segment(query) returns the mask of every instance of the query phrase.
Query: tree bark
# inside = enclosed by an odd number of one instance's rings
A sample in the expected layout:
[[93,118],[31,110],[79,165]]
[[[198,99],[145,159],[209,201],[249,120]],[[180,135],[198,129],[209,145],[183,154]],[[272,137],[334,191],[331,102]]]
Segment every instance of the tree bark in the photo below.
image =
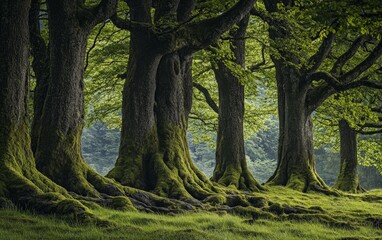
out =
[[[222,61],[217,61],[217,68],[213,68],[218,85],[219,95],[219,119],[217,139],[216,160],[216,164],[213,175],[211,179],[225,186],[230,186],[240,190],[257,191],[263,188],[254,178],[248,169],[245,156],[244,143],[243,123],[244,113],[244,87],[240,81]],[[235,31],[231,31],[232,43],[232,48],[235,58],[233,61],[238,65],[245,68],[245,38],[247,26],[250,18],[246,17],[238,24],[239,28]]]
[[268,184],[275,185],[283,185],[301,191],[317,190],[324,191],[328,188],[321,178],[317,174],[315,169],[313,135],[313,124],[311,118],[311,113],[307,102],[308,86],[302,87],[301,83],[305,81],[303,76],[293,66],[289,66],[281,60],[274,59],[276,70],[276,77],[278,89],[279,134],[278,164],[274,175],[268,180]]
[[41,126],[39,131],[37,148],[35,152],[37,168],[55,182],[68,190],[84,196],[101,197],[101,193],[112,195],[123,195],[123,191],[112,183],[113,182],[99,175],[85,163],[81,153],[80,140],[84,123],[84,84],[83,80],[84,66],[84,61],[88,36],[92,28],[101,21],[96,12],[94,17],[80,7],[75,0],[53,1],[47,1],[49,20],[50,62],[49,82],[41,118]]
[[81,221],[88,221],[94,218],[81,203],[72,199],[64,189],[57,185],[37,170],[35,164],[30,144],[31,143],[27,119],[27,106],[29,58],[29,47],[28,14],[30,6],[30,1],[24,0],[6,0],[0,2],[0,11],[2,15],[0,22],[0,69],[2,73],[0,76],[0,85],[2,86],[0,90],[0,201],[2,206],[6,205],[10,201],[19,207],[29,209],[41,213],[50,213],[70,215],[74,218]]
[[[267,183],[271,185],[281,185],[305,192],[311,190],[329,193],[328,187],[316,172],[314,159],[313,124],[311,117],[311,113],[315,110],[316,106],[312,106],[309,100],[309,95],[311,87],[307,72],[305,68],[300,68],[301,62],[299,58],[291,51],[279,45],[282,40],[288,41],[289,39],[293,38],[289,23],[284,19],[279,19],[275,18],[270,21],[269,36],[274,48],[278,50],[278,56],[272,55],[271,58],[275,65],[278,97],[279,133],[278,162],[276,170]],[[266,3],[266,7],[269,12],[278,12],[277,5],[278,1],[270,1]]]
[[341,159],[340,170],[338,177],[334,186],[336,189],[347,192],[356,193],[364,192],[365,190],[360,186],[358,174],[357,144],[357,134],[351,127],[348,122],[344,119],[339,121],[340,139],[340,155]]

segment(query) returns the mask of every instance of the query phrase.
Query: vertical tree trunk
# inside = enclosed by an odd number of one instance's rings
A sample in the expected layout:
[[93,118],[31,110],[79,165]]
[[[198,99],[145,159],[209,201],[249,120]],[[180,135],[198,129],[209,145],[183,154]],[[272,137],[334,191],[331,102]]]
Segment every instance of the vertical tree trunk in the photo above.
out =
[[[220,60],[217,64],[218,68],[214,70],[216,80],[217,80],[219,92],[219,121],[217,139],[216,160],[216,164],[212,178],[212,180],[225,186],[229,186],[242,190],[257,191],[262,188],[249,171],[247,165],[245,157],[243,128],[244,108],[244,87],[238,78],[232,74],[230,69]],[[233,38],[232,45],[232,50],[235,56],[234,62],[242,67],[245,67],[245,35],[249,20],[248,16],[239,23],[239,29],[230,32]]]
[[191,158],[186,137],[187,127],[187,120],[191,105],[189,94],[191,83],[186,83],[192,79],[186,76],[189,71],[191,60],[189,56],[183,56],[177,52],[163,57],[159,66],[157,75],[156,106],[155,111],[157,119],[159,146],[159,150],[153,159],[154,176],[156,177],[154,190],[161,195],[168,195],[176,198],[193,197],[197,199],[203,199],[213,193],[211,183],[197,168],[194,164]]
[[358,174],[357,144],[357,134],[350,126],[348,122],[344,119],[339,121],[340,139],[340,155],[341,159],[340,170],[338,177],[335,184],[334,183],[334,188],[347,192],[355,193],[364,192],[365,190],[360,186]]
[[[109,172],[107,176],[115,179],[122,184],[146,190],[150,188],[149,180],[152,168],[148,163],[158,148],[157,127],[154,112],[155,101],[156,79],[157,71],[162,55],[155,50],[157,43],[152,35],[148,30],[143,29],[138,31],[132,31],[130,38],[130,52],[127,70],[127,76],[123,91],[122,118],[122,125],[121,140],[118,159],[114,168]],[[151,23],[151,14],[147,7],[148,1],[143,1],[140,3],[136,3],[131,9],[131,17],[133,21]]]
[[278,106],[280,126],[279,141],[278,166],[273,176],[267,182],[272,185],[283,185],[300,191],[317,190],[326,191],[327,187],[321,178],[317,174],[315,169],[313,135],[313,125],[307,105],[306,96],[308,91],[308,87],[301,87],[301,82],[303,82],[303,76],[300,76],[297,70],[290,66],[287,66],[279,60],[274,60],[276,67],[276,74],[278,89]]
[[[50,63],[49,83],[41,119],[41,126],[39,130],[38,142],[35,156],[38,169],[58,184],[75,193],[87,196],[100,197],[102,193],[112,195],[123,195],[123,190],[114,185],[112,181],[106,179],[99,175],[85,163],[81,153],[80,142],[84,121],[84,84],[83,80],[84,66],[84,61],[88,36],[91,30],[101,20],[94,16],[90,20],[75,0],[65,0],[61,1],[47,0],[49,19]],[[109,14],[107,9],[105,15]]]
[[30,144],[30,138],[27,120],[27,107],[29,56],[28,12],[30,5],[30,1],[26,0],[5,0],[0,2],[0,11],[2,15],[0,19],[0,72],[0,117],[0,200],[2,205],[9,199],[19,207],[30,209],[40,213],[72,214],[79,220],[89,220],[92,216],[81,203],[70,198],[65,190],[55,184],[46,177],[36,170],[36,168]]

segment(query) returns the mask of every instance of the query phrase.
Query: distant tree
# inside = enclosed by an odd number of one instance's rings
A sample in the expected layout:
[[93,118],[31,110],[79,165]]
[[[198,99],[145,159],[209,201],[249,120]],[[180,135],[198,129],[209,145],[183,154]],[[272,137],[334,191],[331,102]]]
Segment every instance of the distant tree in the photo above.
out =
[[[335,93],[363,86],[380,88],[381,84],[374,79],[373,71],[376,62],[382,54],[382,42],[374,38],[369,38],[368,35],[380,36],[377,30],[381,20],[377,15],[372,14],[373,10],[380,9],[380,5],[373,1],[361,6],[352,2],[342,1],[338,2],[312,1],[301,2],[272,0],[264,1],[266,12],[253,10],[252,13],[261,17],[269,23],[269,36],[273,50],[272,58],[276,68],[276,79],[278,87],[278,107],[280,125],[278,167],[275,173],[267,182],[271,185],[284,185],[300,191],[306,191],[313,190],[327,192],[328,188],[322,179],[316,173],[313,155],[314,150],[311,114],[329,97]],[[374,48],[360,60],[350,61],[364,43],[369,40]],[[360,25],[352,26],[352,20],[366,18]],[[344,45],[338,44],[337,39],[348,39],[352,42]],[[340,12],[347,11],[350,15],[342,18]],[[337,48],[341,46],[346,46],[347,50],[341,51]],[[361,27],[364,22],[373,22],[365,27]],[[329,53],[335,53],[334,57]]]

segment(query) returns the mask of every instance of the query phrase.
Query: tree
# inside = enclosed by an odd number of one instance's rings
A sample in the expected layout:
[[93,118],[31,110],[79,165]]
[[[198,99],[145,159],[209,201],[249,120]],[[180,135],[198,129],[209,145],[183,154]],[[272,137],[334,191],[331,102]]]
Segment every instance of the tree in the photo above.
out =
[[37,148],[35,152],[37,168],[54,181],[69,190],[87,196],[100,196],[99,191],[113,195],[119,192],[113,185],[103,179],[90,168],[84,161],[81,154],[80,141],[83,126],[84,110],[83,82],[84,60],[86,51],[87,37],[94,26],[107,18],[115,11],[115,1],[103,1],[99,4],[91,8],[82,6],[75,1],[67,0],[58,2],[54,1],[47,1],[49,24],[50,68],[49,77],[49,85],[45,97],[43,110],[40,121],[41,125],[39,132]]
[[[373,138],[369,137],[363,140],[363,145],[369,145],[367,150],[359,148],[358,143],[360,139],[359,135],[374,135],[380,132],[381,123],[380,125],[381,118],[378,112],[380,102],[378,101],[379,91],[376,90],[372,91],[370,89],[360,88],[340,94],[336,94],[335,96],[330,98],[319,108],[314,117],[321,131],[317,131],[318,138],[319,142],[323,142],[327,144],[331,143],[335,149],[339,149],[341,162],[338,176],[333,188],[348,192],[356,193],[366,191],[360,186],[358,174],[358,166],[360,161],[362,164],[365,155],[372,159],[376,159],[380,157],[380,151],[376,152],[371,146]],[[339,144],[338,141],[338,130],[339,132]]]
[[[359,62],[353,63],[353,67],[349,69],[347,65],[357,51],[368,38],[367,36],[353,37],[351,46],[347,45],[348,49],[337,57],[332,66],[328,67],[331,58],[330,53],[336,51],[332,49],[336,38],[340,39],[348,35],[340,31],[347,27],[348,19],[338,18],[338,12],[348,8],[352,10],[352,18],[366,9],[361,9],[352,3],[340,2],[342,4],[313,1],[302,4],[294,1],[281,1],[273,0],[264,2],[267,13],[255,10],[251,11],[269,23],[269,34],[272,46],[275,50],[271,56],[276,68],[276,79],[278,87],[278,105],[280,126],[278,164],[277,170],[267,183],[271,185],[284,185],[302,191],[316,190],[327,192],[327,186],[317,174],[315,168],[313,154],[313,136],[311,114],[330,96],[336,92],[343,91],[361,86],[380,87],[368,70],[373,70],[374,63],[378,60],[382,52],[382,41],[373,40],[374,49]],[[309,29],[315,31],[320,28],[325,30],[320,34],[325,37],[319,38],[319,47],[316,41],[311,41],[318,38],[312,35],[308,36],[310,31],[299,31],[299,29]],[[372,34],[376,34],[374,25],[367,29],[362,29]],[[375,3],[370,3],[365,11],[371,11],[376,7]],[[354,27],[354,33],[359,35],[360,30]],[[310,12],[304,16],[304,11]],[[314,48],[314,54],[310,54]]]
[[340,137],[341,145],[340,152],[341,160],[340,171],[334,187],[335,188],[343,191],[355,193],[364,192],[365,190],[360,185],[358,175],[358,170],[357,147],[357,133],[350,126],[348,122],[344,119],[339,121]]
[[88,221],[94,219],[93,215],[89,212],[87,208],[78,201],[73,199],[63,188],[57,185],[37,170],[30,144],[30,139],[27,115],[27,102],[29,70],[29,47],[28,14],[30,7],[30,1],[24,0],[0,1],[0,9],[2,16],[0,19],[0,68],[2,73],[0,76],[0,113],[0,190],[0,197],[3,207],[9,200],[19,207],[26,208],[41,213],[53,213],[61,215],[68,215],[80,221]]
[[[243,131],[244,111],[244,86],[240,81],[239,77],[233,73],[231,69],[222,61],[218,61],[214,70],[215,76],[218,84],[219,92],[219,121],[217,139],[216,160],[216,164],[212,180],[226,186],[232,186],[238,189],[253,191],[258,191],[262,189],[261,185],[257,182],[249,171],[247,166],[244,148],[244,135]],[[233,63],[238,65],[243,68],[245,64],[245,40],[246,32],[249,20],[249,15],[239,22],[237,30],[231,30],[232,46],[232,51],[234,55]]]
[[[115,23],[131,32],[131,46],[125,86],[123,95],[121,144],[118,159],[115,167],[108,175],[121,183],[143,189],[152,190],[160,195],[178,198],[192,198],[203,199],[216,191],[215,187],[195,166],[191,160],[187,143],[186,134],[188,115],[191,107],[192,93],[191,67],[192,53],[196,50],[204,48],[213,42],[223,33],[244,17],[253,6],[254,1],[240,1],[229,10],[218,16],[199,21],[190,21],[191,13],[195,8],[196,1],[168,1],[159,2],[143,1],[129,1],[130,15],[130,21],[126,22],[117,17],[113,18]],[[155,7],[155,15],[153,20],[150,10]]]

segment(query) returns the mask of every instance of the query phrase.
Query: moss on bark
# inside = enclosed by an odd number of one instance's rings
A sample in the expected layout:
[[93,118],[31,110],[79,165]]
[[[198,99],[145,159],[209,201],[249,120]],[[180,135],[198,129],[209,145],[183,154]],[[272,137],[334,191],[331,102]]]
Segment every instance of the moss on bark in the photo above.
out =
[[30,140],[26,124],[7,126],[5,131],[1,130],[0,151],[0,197],[11,200],[17,206],[21,208],[26,209],[45,214],[55,214],[69,218],[69,219],[87,223],[100,221],[90,213],[89,209],[80,202],[72,198],[65,189],[57,185],[41,173],[36,169],[32,152],[30,148]]
[[340,137],[340,154],[341,158],[340,171],[336,182],[333,187],[339,190],[352,193],[358,193],[365,192],[365,189],[361,187],[359,180],[358,173],[357,143],[357,134],[351,127],[348,122],[344,119],[339,121]]

